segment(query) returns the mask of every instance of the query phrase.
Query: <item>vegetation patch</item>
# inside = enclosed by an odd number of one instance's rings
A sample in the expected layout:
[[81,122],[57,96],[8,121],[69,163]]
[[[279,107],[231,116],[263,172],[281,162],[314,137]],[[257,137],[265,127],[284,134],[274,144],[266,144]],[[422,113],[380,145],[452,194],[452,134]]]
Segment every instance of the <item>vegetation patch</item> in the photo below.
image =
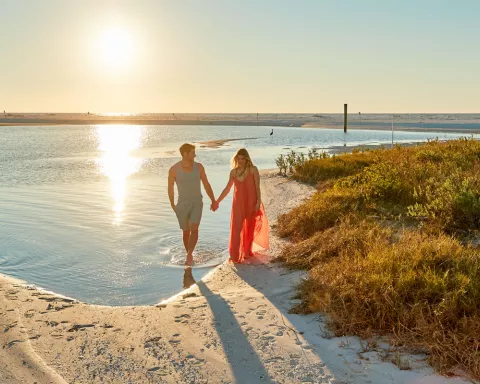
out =
[[288,267],[308,270],[308,278],[298,286],[298,297],[302,301],[293,311],[304,313],[322,311],[328,315],[330,328],[336,335],[358,335],[364,337],[379,334],[393,336],[398,343],[429,351],[431,363],[443,373],[459,368],[480,379],[480,250],[476,247],[480,224],[480,143],[471,138],[445,142],[431,141],[415,147],[400,147],[333,156],[311,152],[307,158],[295,154],[291,169],[292,177],[320,187],[312,198],[278,219],[279,235],[292,239],[292,244],[284,248],[280,258]]

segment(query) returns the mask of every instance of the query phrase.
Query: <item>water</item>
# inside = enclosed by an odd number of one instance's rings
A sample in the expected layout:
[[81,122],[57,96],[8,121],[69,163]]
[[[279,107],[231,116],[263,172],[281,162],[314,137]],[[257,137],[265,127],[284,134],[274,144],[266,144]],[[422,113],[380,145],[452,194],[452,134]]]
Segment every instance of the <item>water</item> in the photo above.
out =
[[[220,148],[197,148],[197,160],[204,164],[215,194],[219,195],[228,179],[230,159],[238,148],[246,146],[259,169],[275,168],[275,156],[291,149],[306,151],[313,146],[318,148],[362,144],[391,144],[391,133],[387,131],[352,131],[345,135],[340,129],[274,128],[274,135],[270,136],[271,127],[177,126],[77,126],[0,127],[0,272],[20,278],[49,290],[90,303],[110,305],[138,305],[153,304],[180,291],[182,287],[184,252],[176,218],[170,207],[167,192],[167,175],[169,167],[179,160],[178,148],[182,143],[235,138],[250,138],[228,142]],[[231,193],[215,214],[208,210],[209,200],[204,193],[204,211],[196,256],[198,267],[194,268],[194,276],[197,280],[227,257]],[[395,132],[395,142],[423,141],[429,138],[447,139],[465,135],[451,133]]]

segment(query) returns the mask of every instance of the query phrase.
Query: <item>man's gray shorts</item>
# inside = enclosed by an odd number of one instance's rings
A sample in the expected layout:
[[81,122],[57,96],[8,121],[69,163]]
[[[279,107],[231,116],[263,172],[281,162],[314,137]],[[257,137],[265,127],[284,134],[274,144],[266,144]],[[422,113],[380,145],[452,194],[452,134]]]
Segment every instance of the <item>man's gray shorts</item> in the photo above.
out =
[[201,218],[202,217],[203,203],[202,201],[190,201],[188,202],[179,202],[176,206],[175,212],[179,223],[180,228],[183,230],[190,230],[189,224],[200,224]]

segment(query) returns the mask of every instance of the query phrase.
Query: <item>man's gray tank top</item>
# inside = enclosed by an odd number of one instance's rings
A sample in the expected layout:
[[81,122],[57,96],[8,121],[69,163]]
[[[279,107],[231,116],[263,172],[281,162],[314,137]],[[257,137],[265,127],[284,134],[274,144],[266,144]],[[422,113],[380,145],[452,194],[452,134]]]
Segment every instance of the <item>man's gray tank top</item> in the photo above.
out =
[[193,167],[191,172],[184,172],[182,168],[181,162],[178,162],[176,169],[176,181],[178,192],[178,203],[185,202],[201,202],[202,200],[201,187],[200,183],[201,179],[199,170],[196,162],[193,163]]

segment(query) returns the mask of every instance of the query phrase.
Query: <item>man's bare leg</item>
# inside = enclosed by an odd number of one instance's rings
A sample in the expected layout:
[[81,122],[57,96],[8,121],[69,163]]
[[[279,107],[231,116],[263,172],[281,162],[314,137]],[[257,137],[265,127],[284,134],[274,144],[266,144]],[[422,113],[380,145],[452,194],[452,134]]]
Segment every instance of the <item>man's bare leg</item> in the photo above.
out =
[[193,263],[193,252],[197,243],[198,239],[198,232],[199,224],[191,223],[190,228],[190,234],[187,249],[187,256],[186,265],[190,267]]
[[186,251],[188,254],[188,246],[190,235],[190,230],[183,230],[183,243]]

